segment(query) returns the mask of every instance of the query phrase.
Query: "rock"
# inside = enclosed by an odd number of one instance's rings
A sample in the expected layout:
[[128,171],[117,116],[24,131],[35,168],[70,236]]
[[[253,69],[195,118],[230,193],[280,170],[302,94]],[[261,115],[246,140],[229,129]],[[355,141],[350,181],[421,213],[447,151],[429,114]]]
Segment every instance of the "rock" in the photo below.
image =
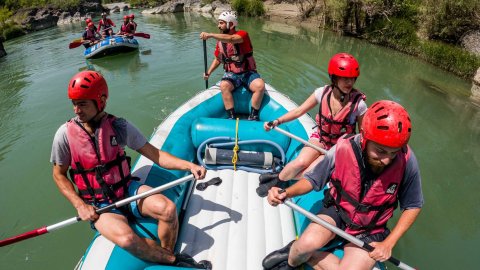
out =
[[4,37],[0,36],[0,58],[5,57],[3,56],[7,55],[6,51],[5,51],[3,43],[3,38]]
[[472,94],[470,98],[475,102],[475,103],[480,104],[480,68],[478,68],[476,73],[474,77],[472,82],[472,86],[471,90]]
[[480,56],[480,30],[476,30],[478,31],[470,31],[463,35],[461,39],[460,40],[461,45],[468,51]]

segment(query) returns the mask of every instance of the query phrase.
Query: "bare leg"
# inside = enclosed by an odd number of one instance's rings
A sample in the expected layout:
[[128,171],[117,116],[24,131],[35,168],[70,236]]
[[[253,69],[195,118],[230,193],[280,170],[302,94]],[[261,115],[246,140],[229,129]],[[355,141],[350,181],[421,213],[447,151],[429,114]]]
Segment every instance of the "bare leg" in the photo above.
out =
[[258,110],[260,108],[263,98],[265,90],[265,84],[262,78],[257,78],[250,83],[249,88],[251,92],[252,90],[252,96],[251,103],[253,108]]
[[170,264],[174,262],[175,258],[172,252],[163,248],[156,242],[152,240],[139,237],[130,227],[126,218],[121,215],[110,213],[101,214],[95,225],[96,229],[105,237],[117,245],[131,253],[135,256],[144,260],[157,263],[163,263]]
[[232,92],[234,90],[234,86],[233,85],[230,81],[226,80],[222,80],[220,83],[220,88],[225,109],[228,110],[234,108],[234,102]]
[[[178,220],[176,212],[176,208],[175,204],[163,195],[157,194],[138,201],[138,206],[142,214],[153,218],[158,220],[158,236],[161,242],[161,247],[173,252],[175,244],[177,239],[178,233]],[[139,188],[138,193],[142,193],[147,191],[152,188],[148,186],[144,185]]]
[[[320,152],[310,147],[305,146],[301,151],[297,158],[296,158],[285,166],[279,175],[280,180],[285,181],[292,179],[299,179],[303,174],[299,174],[302,172],[314,162],[321,154]],[[321,146],[318,139],[311,139],[308,141],[316,145]]]
[[369,270],[373,268],[375,264],[375,260],[370,258],[368,252],[357,246],[350,243],[345,246],[344,251],[344,256],[340,263],[339,269],[354,270],[352,269],[359,270]]
[[[318,224],[312,222],[308,226],[304,232],[297,241],[295,241],[290,250],[288,262],[291,266],[298,266],[310,260],[313,254],[320,248],[324,246],[331,240],[335,237],[335,234]],[[317,215],[321,218],[333,225],[335,225],[334,221],[331,217],[324,215]]]

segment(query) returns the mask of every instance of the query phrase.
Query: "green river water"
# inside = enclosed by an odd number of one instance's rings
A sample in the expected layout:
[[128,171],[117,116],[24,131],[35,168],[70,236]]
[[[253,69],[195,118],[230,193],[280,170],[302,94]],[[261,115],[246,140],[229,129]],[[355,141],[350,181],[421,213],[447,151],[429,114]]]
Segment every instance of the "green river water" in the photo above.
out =
[[[34,33],[5,43],[8,55],[0,60],[0,206],[0,239],[67,219],[76,215],[76,211],[59,193],[51,177],[50,149],[54,133],[61,124],[73,116],[72,106],[66,95],[68,81],[77,72],[88,68],[100,71],[107,79],[110,91],[107,111],[130,120],[147,136],[171,112],[204,87],[202,42],[198,37],[201,31],[217,32],[215,19],[189,14],[143,16],[137,13],[138,31],[151,34],[150,40],[139,38],[140,51],[92,61],[85,61],[81,47],[69,50],[68,43],[79,36],[83,28],[80,24],[58,27]],[[410,143],[416,154],[421,167],[425,205],[420,217],[412,228],[400,241],[394,251],[394,256],[418,269],[479,269],[480,217],[480,196],[475,192],[480,191],[480,109],[469,100],[471,83],[454,76],[415,58],[352,38],[342,37],[326,31],[311,31],[289,25],[248,19],[240,21],[240,28],[249,31],[254,47],[259,72],[266,81],[298,103],[302,103],[316,87],[323,86],[329,81],[326,68],[329,58],[337,52],[349,52],[358,58],[362,72],[355,86],[367,94],[368,105],[379,99],[392,99],[406,107],[413,121],[413,135]],[[90,242],[92,233],[88,223],[79,223],[51,233],[5,247],[0,248],[0,269],[72,269]],[[209,63],[212,58],[214,41],[208,40]],[[211,76],[211,82],[220,79],[222,73],[218,70]],[[111,16],[119,25],[123,13]]]

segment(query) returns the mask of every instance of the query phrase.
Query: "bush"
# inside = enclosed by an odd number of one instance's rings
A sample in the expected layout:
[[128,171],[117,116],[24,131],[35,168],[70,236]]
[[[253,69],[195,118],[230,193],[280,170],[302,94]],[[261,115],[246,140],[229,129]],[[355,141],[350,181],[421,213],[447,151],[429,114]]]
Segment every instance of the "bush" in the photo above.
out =
[[422,51],[419,56],[431,63],[462,77],[468,78],[472,78],[480,64],[480,57],[479,57],[460,48],[452,45],[434,41],[426,41],[420,46]]
[[410,54],[414,54],[418,53],[419,40],[416,34],[416,29],[414,24],[409,19],[392,18],[389,20],[385,19],[376,21],[366,29],[366,33],[365,35],[366,39],[374,43],[393,48]]
[[25,35],[25,33],[22,29],[22,28],[17,25],[11,24],[7,24],[3,29],[2,34],[5,40],[7,40],[15,38],[20,36]]
[[231,5],[233,10],[235,10],[239,15],[252,16],[260,16],[264,14],[265,14],[265,10],[263,2],[260,0],[232,0]]

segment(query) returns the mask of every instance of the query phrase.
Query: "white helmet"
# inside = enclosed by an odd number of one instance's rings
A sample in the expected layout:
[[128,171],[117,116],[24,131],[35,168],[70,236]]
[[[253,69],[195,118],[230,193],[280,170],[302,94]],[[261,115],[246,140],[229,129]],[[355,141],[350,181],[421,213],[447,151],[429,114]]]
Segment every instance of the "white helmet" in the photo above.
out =
[[[228,27],[230,29],[238,25],[237,16],[235,12],[233,11],[224,11],[219,15],[218,20],[221,20],[226,22]],[[233,24],[233,26],[231,27],[230,28],[229,24],[231,21]]]

